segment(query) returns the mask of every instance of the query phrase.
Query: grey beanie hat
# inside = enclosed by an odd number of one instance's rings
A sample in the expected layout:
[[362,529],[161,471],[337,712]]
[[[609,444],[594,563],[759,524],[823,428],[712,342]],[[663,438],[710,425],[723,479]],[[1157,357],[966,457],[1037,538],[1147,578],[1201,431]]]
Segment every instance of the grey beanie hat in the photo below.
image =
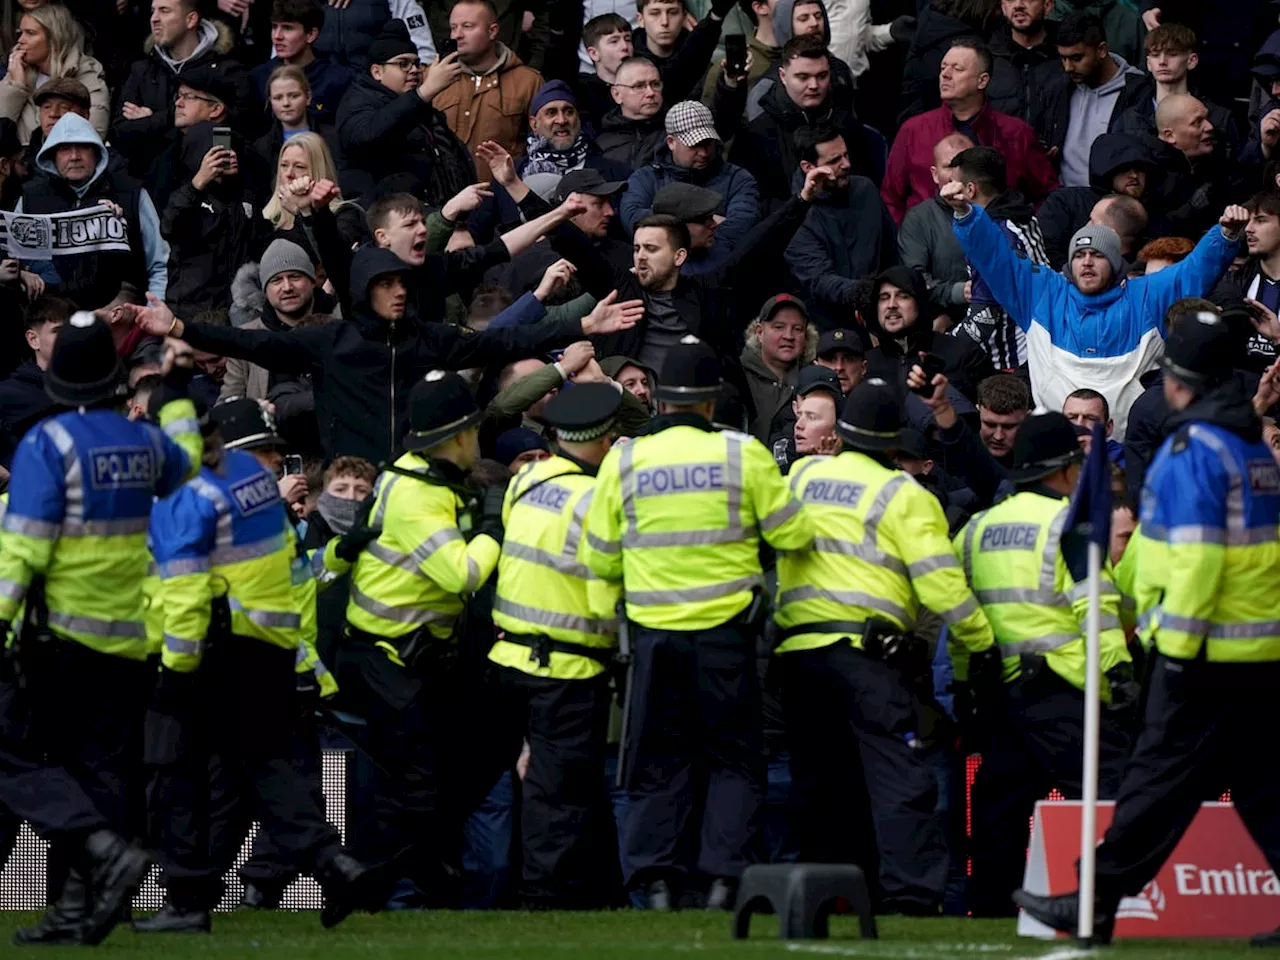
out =
[[260,284],[264,290],[271,279],[278,274],[287,271],[293,271],[304,274],[314,282],[316,278],[314,266],[308,254],[297,244],[283,238],[277,238],[269,245],[261,258],[259,265]]
[[1075,253],[1082,249],[1092,249],[1106,259],[1111,268],[1113,284],[1123,279],[1124,261],[1122,256],[1119,237],[1110,227],[1103,225],[1087,225],[1074,232],[1069,245],[1065,272],[1069,279],[1074,279],[1073,261]]

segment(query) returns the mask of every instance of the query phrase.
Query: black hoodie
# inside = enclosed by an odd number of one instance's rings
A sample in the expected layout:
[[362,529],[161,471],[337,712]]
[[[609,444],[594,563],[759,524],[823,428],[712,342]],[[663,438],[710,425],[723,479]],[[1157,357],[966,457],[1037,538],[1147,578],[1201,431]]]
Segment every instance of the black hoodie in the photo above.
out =
[[[1075,231],[1087,224],[1093,205],[1111,193],[1112,174],[1136,166],[1155,167],[1155,149],[1146,139],[1130,133],[1106,133],[1095,139],[1090,152],[1090,186],[1062,187],[1052,192],[1038,210],[1036,215],[1043,234],[1048,261],[1055,270],[1061,269],[1066,259],[1067,247]],[[1153,174],[1148,174],[1148,200],[1156,188]]]
[[30,427],[57,408],[57,404],[44,391],[44,374],[37,365],[34,359],[29,357],[21,363],[10,377],[0,381],[0,463],[7,469],[10,465],[17,445]]
[[372,312],[368,291],[375,278],[395,273],[407,278],[409,304],[414,302],[415,271],[388,250],[368,247],[357,250],[350,268],[350,310],[345,321],[282,331],[260,331],[186,323],[184,339],[197,349],[252,361],[273,372],[312,373],[315,386],[315,402],[321,442],[328,460],[340,455],[361,456],[376,464],[392,458],[407,430],[407,401],[411,386],[432,369],[457,369],[510,363],[583,338],[580,320],[545,321],[529,326],[508,326],[477,333],[443,324],[419,322],[411,306],[400,321],[390,322]]
[[[866,353],[868,377],[879,377],[900,390],[904,399],[907,392],[906,379],[911,367],[918,362],[921,354],[932,353],[945,363],[944,373],[953,386],[971,400],[976,398],[978,383],[995,372],[988,355],[970,340],[935,333],[931,323],[937,311],[929,297],[927,285],[917,271],[901,265],[887,268],[879,276],[879,281],[872,287],[871,302],[865,305],[862,314],[868,321],[868,327],[878,340],[878,345]],[[880,285],[886,281],[911,294],[916,301],[919,313],[915,322],[901,338],[888,335],[880,328],[876,303]]]

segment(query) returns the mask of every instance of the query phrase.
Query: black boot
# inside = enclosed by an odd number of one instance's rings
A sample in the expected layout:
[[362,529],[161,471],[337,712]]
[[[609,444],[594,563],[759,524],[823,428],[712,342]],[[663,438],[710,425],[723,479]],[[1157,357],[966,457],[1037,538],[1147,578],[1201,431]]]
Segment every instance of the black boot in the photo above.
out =
[[711,884],[706,898],[705,909],[710,910],[732,910],[735,904],[736,894],[736,881],[725,878],[716,878]]
[[286,886],[266,881],[245,881],[241,902],[242,907],[260,910],[274,910],[279,908]]
[[110,830],[97,830],[87,838],[85,848],[89,861],[89,887],[92,899],[89,914],[83,926],[82,943],[96,946],[107,937],[124,914],[124,908],[135,893],[150,868],[151,860],[147,853],[126,841]]
[[1280,927],[1275,930],[1264,933],[1260,933],[1253,936],[1250,941],[1251,946],[1262,948],[1280,948]]
[[353,912],[359,909],[375,913],[383,904],[374,902],[373,884],[373,873],[348,853],[340,851],[323,861],[316,875],[324,896],[324,906],[321,914],[322,926],[327,929],[337,926]]
[[669,912],[673,909],[674,901],[669,884],[664,880],[657,880],[648,884],[645,890],[648,910],[660,912]]
[[[1012,894],[1015,903],[1035,919],[1057,930],[1075,936],[1078,930],[1079,904],[1078,891],[1054,896],[1035,895],[1020,889]],[[1114,925],[1114,908],[1107,909],[1103,903],[1095,902],[1094,931],[1090,941],[1093,945],[1105,945],[1111,942]]]
[[175,906],[167,900],[158,912],[150,917],[134,921],[132,925],[133,930],[140,933],[209,933],[211,929],[211,916],[208,910],[188,910]]
[[18,945],[46,944],[51,945],[70,945],[80,943],[84,924],[89,913],[89,893],[84,882],[83,874],[73,867],[68,873],[63,887],[56,901],[50,905],[45,914],[36,926],[17,930],[12,941]]

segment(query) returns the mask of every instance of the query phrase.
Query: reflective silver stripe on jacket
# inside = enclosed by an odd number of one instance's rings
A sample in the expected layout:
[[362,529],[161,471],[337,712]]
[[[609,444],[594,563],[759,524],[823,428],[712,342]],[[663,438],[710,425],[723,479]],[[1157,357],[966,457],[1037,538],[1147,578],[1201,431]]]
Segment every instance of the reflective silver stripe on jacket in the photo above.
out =
[[1267,621],[1241,622],[1222,624],[1215,624],[1210,627],[1208,635],[1210,639],[1242,640],[1280,637],[1280,620],[1271,620]]
[[719,599],[739,592],[753,589],[763,583],[763,577],[759,575],[752,575],[727,582],[698,587],[643,591],[627,590],[626,595],[626,602],[631,605],[640,606],[652,606],[682,603],[695,603]]
[[1024,653],[1046,653],[1060,648],[1081,638],[1078,633],[1060,633],[1007,643],[999,642],[999,646],[1002,656],[1007,657],[1019,656]]
[[601,538],[589,529],[586,534],[588,544],[596,551],[607,554],[616,554],[621,552],[621,543],[618,541],[607,541]]
[[145,624],[136,621],[120,620],[107,621],[82,615],[72,615],[50,611],[49,616],[49,624],[72,633],[84,634],[104,638],[122,638],[146,640]]
[[[1248,529],[1246,525],[1243,488],[1244,482],[1238,463],[1224,442],[1208,428],[1200,424],[1191,424],[1188,429],[1189,436],[1202,443],[1216,453],[1230,480],[1226,500],[1226,530],[1225,543],[1229,546],[1240,546],[1274,541],[1277,537],[1277,529],[1273,524],[1263,528]],[[1174,528],[1170,532],[1171,538],[1179,528]]]
[[412,606],[406,607],[394,607],[373,599],[352,584],[350,592],[351,600],[361,609],[375,616],[391,621],[416,625],[431,624],[449,625],[457,619],[457,614],[447,614]]
[[242,602],[232,596],[228,601],[231,610],[244,616],[252,623],[265,628],[298,629],[301,625],[301,615],[295,612],[267,611],[245,607]]
[[594,575],[586,566],[577,562],[573,557],[554,553],[505,538],[502,549],[502,555],[547,568],[563,574],[581,579],[592,579]]
[[875,546],[874,538],[869,535],[858,543],[840,538],[821,536],[814,538],[812,549],[816,552],[834,554],[856,558],[903,576],[907,576],[907,566],[899,559],[882,552]]
[[45,421],[41,428],[51,440],[63,459],[65,487],[65,502],[63,524],[81,522],[84,518],[84,479],[80,460],[75,445],[74,439],[66,428],[54,418]]
[[164,647],[167,652],[178,655],[201,656],[203,649],[203,641],[194,641],[181,638],[165,632],[163,636]]
[[7,512],[4,519],[3,529],[7,532],[42,539],[53,540],[57,538],[62,524],[56,522],[46,521],[19,515],[12,512]]
[[264,539],[245,544],[215,548],[210,558],[214,566],[219,566],[251,560],[272,555],[285,549],[287,542],[284,532]]
[[61,536],[75,538],[88,537],[126,536],[144,534],[149,530],[149,517],[140,517],[110,520],[66,521],[62,524]]
[[811,600],[825,600],[847,606],[855,606],[875,610],[896,618],[901,624],[911,624],[911,619],[905,609],[883,598],[858,591],[828,590],[814,586],[801,586],[784,591],[779,595],[778,604],[780,608],[790,603]]
[[27,586],[11,579],[4,578],[0,578],[0,596],[13,601],[21,601],[25,595]]
[[959,564],[954,554],[949,554],[936,555],[922,558],[907,565],[906,569],[909,576],[913,579],[921,577],[942,569],[958,568]]
[[495,613],[501,613],[525,622],[548,628],[566,629],[593,635],[614,635],[617,631],[616,622],[609,620],[600,620],[577,615],[545,610],[540,608],[513,602],[501,597],[495,597],[493,607]]
[[1159,619],[1159,626],[1163,629],[1174,630],[1194,635],[1207,635],[1213,627],[1212,622],[1206,619],[1184,617],[1164,612]]
[[180,576],[208,572],[210,568],[209,558],[205,557],[197,558],[180,558],[156,564],[156,573],[163,579],[167,579]]
[[185,417],[173,420],[162,428],[165,435],[175,441],[185,434],[198,434],[200,430],[199,421],[193,418]]
[[457,528],[447,527],[438,531],[416,546],[409,555],[378,541],[371,542],[366,548],[367,552],[384,563],[426,579],[431,578],[420,568],[436,551],[448,543],[462,540],[463,536]]

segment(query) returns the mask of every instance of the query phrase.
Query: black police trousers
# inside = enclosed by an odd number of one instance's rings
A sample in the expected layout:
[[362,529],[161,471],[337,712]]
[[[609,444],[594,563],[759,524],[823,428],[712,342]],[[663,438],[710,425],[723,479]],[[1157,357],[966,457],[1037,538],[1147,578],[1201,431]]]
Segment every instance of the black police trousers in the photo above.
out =
[[0,804],[13,819],[29,821],[34,831],[53,845],[53,858],[66,850],[77,850],[88,833],[106,827],[130,838],[141,821],[142,775],[142,730],[146,706],[155,677],[153,664],[100,653],[72,640],[59,639],[25,652],[23,661],[24,691],[9,681],[0,682]]
[[503,770],[514,764],[525,738],[531,747],[528,768],[521,785],[521,824],[523,867],[520,897],[527,906],[551,909],[594,909],[608,905],[616,878],[603,876],[601,844],[616,843],[616,834],[603,785],[611,692],[607,673],[588,679],[561,680],[534,676],[504,666],[496,671],[507,728],[514,736],[507,742]]
[[694,632],[653,629],[631,625],[635,662],[630,741],[626,764],[629,799],[623,830],[629,887],[694,873],[703,877],[736,878],[744,871],[763,795],[766,765],[762,741],[760,692],[755,660],[755,641],[734,624]]
[[318,779],[299,771],[290,760],[297,713],[294,672],[295,652],[253,638],[230,636],[211,643],[198,671],[192,705],[178,720],[152,712],[148,717],[148,759],[157,767],[152,786],[152,823],[165,873],[167,900],[183,910],[208,910],[216,906],[223,894],[223,876],[232,867],[254,820],[267,830],[285,861],[300,871],[315,872],[341,848],[340,838],[318,804]]
[[1124,771],[1111,823],[1097,852],[1097,895],[1109,913],[1123,896],[1138,894],[1171,854],[1204,801],[1216,799],[1229,788],[1233,805],[1272,869],[1280,873],[1280,746],[1270,732],[1274,728],[1276,691],[1280,689],[1280,662],[1230,664],[1175,660],[1156,653],[1149,678],[1144,724]]
[[793,778],[802,805],[798,828],[802,861],[849,862],[861,865],[868,878],[877,878],[880,909],[917,913],[935,912],[943,899],[949,858],[937,812],[937,783],[918,746],[916,707],[908,682],[901,672],[843,640],[821,648],[776,654]]
[[[1044,664],[1033,679],[1019,679],[1005,686],[1004,699],[997,712],[972,788],[971,873],[969,905],[974,916],[1014,916],[1011,894],[1022,885],[1030,827],[1035,804],[1056,787],[1067,799],[1078,799],[1082,794],[1083,760],[1084,694]],[[1115,798],[1128,749],[1128,739],[1103,705],[1101,713],[1098,798]]]
[[[298,865],[288,849],[274,838],[272,825],[260,825],[254,837],[250,858],[240,867],[238,874],[244,883],[254,883],[265,892],[280,893],[299,875]],[[315,810],[324,811],[326,803],[322,787],[321,753],[317,724],[314,715],[300,717],[295,729],[288,758],[295,773],[309,788]]]

